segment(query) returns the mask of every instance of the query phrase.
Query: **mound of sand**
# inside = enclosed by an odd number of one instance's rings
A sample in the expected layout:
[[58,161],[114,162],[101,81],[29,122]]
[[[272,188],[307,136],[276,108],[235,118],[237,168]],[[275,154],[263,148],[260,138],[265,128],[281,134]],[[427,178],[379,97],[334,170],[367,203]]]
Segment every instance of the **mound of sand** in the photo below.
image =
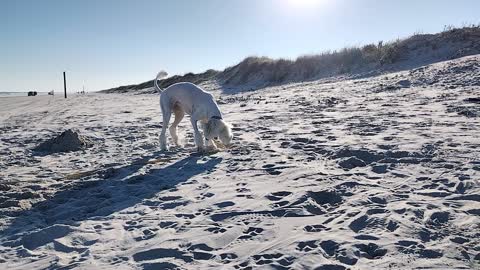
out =
[[79,134],[78,130],[74,129],[68,129],[59,135],[44,142],[39,145],[32,150],[47,153],[55,153],[76,151],[80,150],[85,149],[93,145],[93,143],[87,138]]

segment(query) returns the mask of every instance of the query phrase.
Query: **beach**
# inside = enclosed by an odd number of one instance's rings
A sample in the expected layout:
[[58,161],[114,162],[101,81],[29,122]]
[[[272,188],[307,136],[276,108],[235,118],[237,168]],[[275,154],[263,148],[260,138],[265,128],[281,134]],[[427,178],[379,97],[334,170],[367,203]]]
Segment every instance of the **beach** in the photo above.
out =
[[[209,154],[196,154],[190,122],[186,118],[178,127],[183,146],[164,153],[159,148],[158,136],[162,125],[158,94],[103,94],[73,95],[65,100],[62,95],[0,98],[0,268],[9,269],[367,269],[478,269],[480,265],[480,133],[479,110],[480,55],[475,55],[409,70],[352,80],[319,80],[272,86],[260,90],[226,95],[214,81],[199,84],[215,96],[226,121],[233,125],[234,140],[232,148]],[[37,153],[33,148],[68,129],[75,129],[92,144],[82,150],[62,153]]]

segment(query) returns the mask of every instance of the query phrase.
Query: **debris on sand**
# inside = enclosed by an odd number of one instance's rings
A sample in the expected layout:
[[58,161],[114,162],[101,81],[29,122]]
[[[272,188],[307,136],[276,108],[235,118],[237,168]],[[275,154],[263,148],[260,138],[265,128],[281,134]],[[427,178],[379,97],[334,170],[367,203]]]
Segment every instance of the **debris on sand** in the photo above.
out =
[[59,135],[44,142],[39,145],[35,148],[33,150],[38,152],[49,153],[49,154],[54,153],[68,152],[81,150],[92,146],[93,144],[89,139],[79,134],[79,131],[75,129],[68,129]]

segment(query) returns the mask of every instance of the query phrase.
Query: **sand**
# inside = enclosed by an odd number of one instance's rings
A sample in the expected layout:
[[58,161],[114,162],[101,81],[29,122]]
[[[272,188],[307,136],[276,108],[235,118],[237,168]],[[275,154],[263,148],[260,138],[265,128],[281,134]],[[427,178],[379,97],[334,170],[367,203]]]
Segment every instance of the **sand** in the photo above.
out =
[[[480,95],[480,56],[477,55],[396,73],[354,80],[323,80],[285,85],[232,95],[224,95],[221,88],[212,81],[201,85],[218,97],[225,119],[234,125],[234,148],[209,155],[198,155],[194,151],[192,131],[186,119],[178,129],[185,146],[166,153],[159,151],[158,136],[162,124],[157,94],[94,94],[65,98],[48,96],[0,98],[0,269],[323,269],[480,269],[480,139],[479,104],[475,101]],[[68,152],[39,154],[32,150],[40,143],[68,129],[76,129],[93,143],[90,147]]]

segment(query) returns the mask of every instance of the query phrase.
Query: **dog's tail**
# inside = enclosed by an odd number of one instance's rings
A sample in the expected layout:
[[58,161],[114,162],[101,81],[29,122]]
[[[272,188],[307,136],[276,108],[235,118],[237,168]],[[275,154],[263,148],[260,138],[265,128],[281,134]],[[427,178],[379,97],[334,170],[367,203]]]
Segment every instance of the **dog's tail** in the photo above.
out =
[[162,70],[162,71],[159,72],[154,80],[154,85],[155,89],[159,92],[162,92],[163,88],[162,90],[158,85],[158,82],[157,81],[164,78],[168,76],[168,73]]

